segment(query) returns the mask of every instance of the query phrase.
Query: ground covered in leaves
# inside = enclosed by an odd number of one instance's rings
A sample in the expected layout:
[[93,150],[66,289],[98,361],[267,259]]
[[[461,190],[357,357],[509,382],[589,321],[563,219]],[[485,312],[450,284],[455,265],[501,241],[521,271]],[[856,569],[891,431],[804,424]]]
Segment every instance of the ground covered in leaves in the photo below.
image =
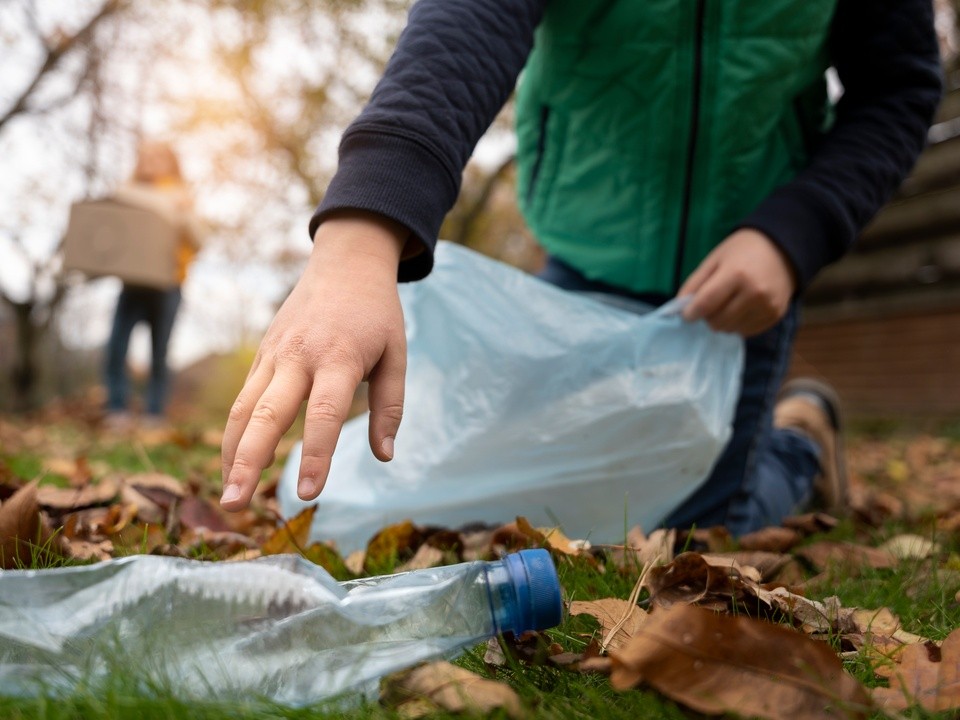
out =
[[[344,558],[332,544],[308,543],[309,514],[282,524],[272,494],[278,469],[271,472],[248,511],[232,516],[218,510],[220,433],[215,429],[152,430],[110,436],[82,406],[54,407],[29,420],[0,418],[0,564],[6,568],[56,567],[142,552],[223,562],[281,553],[300,553],[341,580],[476,559],[492,559],[509,550],[540,546],[552,550],[568,608],[564,624],[548,633],[496,639],[456,661],[422,666],[384,681],[380,702],[349,708],[350,716],[393,717],[483,712],[510,717],[681,717],[730,714],[773,718],[872,717],[955,717],[960,710],[960,441],[948,427],[925,433],[891,426],[861,429],[848,442],[854,501],[849,518],[810,514],[734,541],[719,527],[684,532],[631,530],[620,546],[594,546],[552,528],[534,528],[522,518],[501,527],[425,528],[406,522],[382,530],[363,551]],[[142,697],[118,678],[115,691],[81,694],[66,700],[0,698],[0,716],[13,718],[232,717],[318,717],[344,713],[342,708],[291,709],[258,705],[188,705],[172,697]]]

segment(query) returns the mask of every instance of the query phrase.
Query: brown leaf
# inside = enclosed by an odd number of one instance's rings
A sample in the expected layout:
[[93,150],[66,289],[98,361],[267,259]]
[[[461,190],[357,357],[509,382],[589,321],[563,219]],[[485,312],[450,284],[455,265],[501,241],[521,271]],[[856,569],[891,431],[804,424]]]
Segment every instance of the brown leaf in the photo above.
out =
[[504,650],[498,637],[492,637],[487,640],[483,661],[487,665],[493,667],[504,667],[507,663],[507,659]]
[[608,675],[612,673],[613,662],[611,658],[607,657],[586,657],[577,666],[578,671],[585,674],[601,674]]
[[790,555],[772,552],[760,551],[736,551],[736,552],[705,555],[705,558],[727,559],[742,568],[754,568],[759,572],[758,582],[768,582],[778,576],[781,571],[793,561]]
[[387,527],[375,534],[368,543],[364,563],[364,569],[368,572],[382,572],[387,568],[393,568],[397,564],[404,562],[412,557],[423,541],[423,532],[409,520],[401,522]]
[[215,532],[227,532],[232,530],[231,526],[217,509],[206,500],[194,495],[187,495],[178,503],[177,510],[180,523],[183,527],[193,530],[198,530],[202,528]]
[[782,523],[784,527],[797,530],[803,535],[807,536],[828,531],[834,528],[838,525],[839,521],[835,518],[825,513],[816,512],[795,516],[785,518]]
[[877,610],[860,608],[854,608],[851,612],[851,618],[856,627],[858,633],[871,633],[875,636],[882,636],[894,639],[903,644],[928,643],[928,639],[903,630],[900,619],[888,608],[881,608]]
[[899,670],[890,678],[890,688],[878,688],[873,691],[873,698],[886,710],[903,710],[912,705],[920,705],[923,709],[934,712],[960,709],[960,630],[954,630],[944,641],[940,649],[932,644],[920,644],[910,645],[903,651]]
[[896,665],[901,662],[903,654],[906,648],[916,644],[932,644],[929,639],[905,631],[901,626],[900,619],[887,608],[876,610],[856,608],[847,611],[856,631],[844,633],[843,641],[855,651],[853,655],[868,662],[877,676],[891,678],[897,671]]
[[145,523],[162,524],[166,518],[165,511],[158,504],[136,489],[126,484],[121,486],[120,497],[122,503],[135,506],[137,510],[137,518]]
[[126,483],[142,492],[147,491],[158,491],[174,497],[182,498],[187,494],[182,482],[174,477],[163,473],[151,472],[146,473],[137,473],[126,478]]
[[891,520],[903,518],[906,514],[903,500],[890,493],[881,491],[874,491],[867,494],[862,492],[858,498],[857,493],[851,492],[851,510],[864,523],[878,528]]
[[786,616],[791,622],[805,633],[826,635],[847,633],[855,631],[856,627],[852,620],[850,611],[843,609],[839,599],[835,596],[828,597],[822,602],[809,599],[791,592],[781,586],[770,591],[759,589],[755,591],[759,598]]
[[669,697],[699,712],[711,714],[731,713],[781,720],[819,720],[825,718],[864,717],[870,706],[870,699],[863,687],[851,676],[845,673],[839,660],[829,646],[781,626],[748,618],[719,615],[693,606],[677,605],[669,609],[653,612],[634,638],[619,653],[614,653],[611,683],[617,690],[625,690],[643,682]]
[[444,560],[444,552],[426,543],[420,546],[412,558],[398,567],[397,566],[396,572],[404,572],[414,570],[425,569],[442,565]]
[[549,658],[564,653],[563,647],[556,643],[546,633],[530,631],[518,636],[508,633],[493,639],[491,643],[496,642],[500,649],[499,653],[489,647],[484,659],[488,664],[495,665],[505,660],[508,655],[515,660],[531,665],[539,666],[545,664]]
[[127,505],[120,503],[110,506],[99,527],[99,532],[108,535],[114,535],[121,532],[125,528],[134,520],[137,514],[137,507],[134,505]]
[[345,566],[352,575],[357,576],[362,575],[365,558],[365,550],[357,550],[350,554],[344,561]]
[[875,676],[890,679],[898,670],[898,665],[906,648],[911,647],[889,637],[879,636],[871,634],[850,633],[842,635],[843,647],[852,647],[853,651],[840,653],[840,657],[865,661],[871,666]]
[[761,572],[756,568],[749,565],[741,565],[734,553],[721,553],[713,554],[702,554],[703,559],[712,567],[722,568],[727,570],[729,575],[744,579],[759,584],[761,581]]
[[132,525],[124,526],[118,533],[112,534],[111,539],[116,547],[128,552],[147,553],[152,553],[156,548],[167,544],[169,540],[166,530],[163,526],[150,524]]
[[600,546],[608,551],[617,567],[623,570],[636,571],[641,571],[649,565],[670,563],[674,558],[677,535],[677,529],[660,529],[656,530],[648,536],[644,535],[642,530],[638,525],[628,532],[626,546]]
[[68,556],[73,559],[83,561],[102,561],[111,559],[114,549],[114,545],[110,540],[106,540],[98,542],[92,542],[81,540],[66,540],[64,544],[65,551]]
[[493,539],[495,528],[479,524],[476,524],[459,529],[458,534],[462,540],[461,560],[468,561],[487,559],[493,557]]
[[832,565],[836,565],[852,572],[859,572],[862,568],[885,569],[896,567],[897,561],[888,553],[878,549],[847,542],[822,541],[799,549],[795,554],[801,557],[819,570],[823,570]]
[[900,534],[884,542],[878,549],[888,554],[897,560],[920,560],[928,558],[940,550],[939,546],[926,537],[914,534]]
[[521,533],[542,547],[564,554],[576,556],[581,554],[590,548],[590,542],[583,540],[571,540],[558,528],[534,528],[525,517],[517,517],[516,526]]
[[785,553],[794,547],[801,539],[800,533],[795,529],[783,527],[768,527],[742,536],[738,539],[738,544],[741,550],[754,551],[763,551],[777,553]]
[[71,486],[78,487],[89,484],[93,476],[92,472],[86,457],[80,456],[74,459],[56,458],[46,458],[43,463],[43,469],[45,473],[65,477]]
[[510,551],[528,548],[536,545],[543,537],[533,537],[521,531],[516,522],[505,524],[495,529],[489,537],[489,542],[488,546],[501,546]]
[[734,541],[728,530],[720,525],[707,528],[699,528],[687,531],[678,532],[677,541],[677,547],[688,547],[692,550],[703,551],[714,553],[728,552],[734,549]]
[[118,483],[113,479],[108,477],[95,484],[90,484],[80,488],[60,488],[48,485],[39,487],[37,491],[37,500],[40,506],[56,510],[72,510],[99,505],[103,505],[111,503],[119,492]]
[[[601,624],[603,642],[601,647],[606,650],[616,650],[624,646],[636,633],[647,617],[647,613],[634,603],[616,598],[607,598],[594,601],[575,601],[570,604],[569,612],[570,616],[589,615],[593,617]],[[614,629],[619,627],[614,634]]]
[[433,662],[390,677],[384,682],[381,693],[381,702],[409,717],[418,717],[442,710],[455,713],[467,712],[485,714],[501,709],[512,718],[523,717],[522,706],[519,697],[509,686],[503,683],[483,678],[467,670],[446,662]]
[[712,566],[699,553],[687,552],[678,556],[668,565],[651,568],[643,584],[649,591],[653,606],[668,607],[676,603],[692,604],[697,603],[711,606],[717,609],[725,609],[730,599],[742,597],[744,592],[744,581],[733,568]]
[[61,548],[59,539],[54,539],[50,530],[46,526],[41,515],[37,498],[37,484],[33,482],[23,487],[0,506],[0,567],[6,569],[30,567],[34,564],[34,560],[46,553],[58,554]]
[[328,545],[321,543],[314,543],[303,552],[303,556],[308,560],[322,567],[332,576],[338,580],[346,580],[355,578],[358,573],[354,573],[347,567],[337,551]]
[[180,545],[188,555],[192,555],[203,552],[212,553],[216,556],[225,559],[245,550],[257,549],[257,543],[248,536],[230,531],[212,531],[205,528],[200,528],[196,530],[188,530],[180,537]]
[[266,556],[287,553],[301,553],[307,545],[314,514],[316,510],[316,505],[306,508],[293,518],[279,526],[262,546],[262,554]]

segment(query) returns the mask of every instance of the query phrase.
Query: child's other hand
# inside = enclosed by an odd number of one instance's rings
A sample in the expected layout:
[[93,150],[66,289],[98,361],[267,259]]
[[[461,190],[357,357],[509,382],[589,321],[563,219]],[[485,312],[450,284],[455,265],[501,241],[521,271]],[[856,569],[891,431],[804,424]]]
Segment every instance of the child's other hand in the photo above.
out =
[[374,456],[385,462],[393,457],[393,442],[400,424],[403,405],[406,351],[403,317],[397,290],[397,269],[408,231],[391,221],[375,216],[357,214],[326,220],[318,229],[312,254],[304,274],[278,312],[260,346],[249,375],[229,415],[222,446],[223,507],[234,512],[247,506],[256,488],[262,470],[270,464],[279,441],[295,419],[304,400],[307,404],[298,492],[302,499],[315,499],[325,483],[333,453],[357,386],[365,379],[369,381],[370,418],[369,437]]
[[752,229],[741,229],[729,236],[708,255],[681,287],[678,296],[692,296],[682,316],[689,321],[704,319],[715,330],[736,333],[747,337],[761,333],[776,324],[785,314],[797,285],[794,270],[784,254],[765,234]]

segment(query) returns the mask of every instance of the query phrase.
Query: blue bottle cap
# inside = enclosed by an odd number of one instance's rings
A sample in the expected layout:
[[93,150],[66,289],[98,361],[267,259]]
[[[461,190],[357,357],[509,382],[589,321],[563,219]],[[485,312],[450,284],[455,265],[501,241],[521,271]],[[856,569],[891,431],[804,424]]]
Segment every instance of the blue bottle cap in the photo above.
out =
[[518,614],[514,631],[518,634],[528,631],[544,630],[558,625],[562,619],[562,602],[560,586],[556,570],[549,552],[544,549],[528,549],[504,556],[503,561],[510,577],[516,593]]

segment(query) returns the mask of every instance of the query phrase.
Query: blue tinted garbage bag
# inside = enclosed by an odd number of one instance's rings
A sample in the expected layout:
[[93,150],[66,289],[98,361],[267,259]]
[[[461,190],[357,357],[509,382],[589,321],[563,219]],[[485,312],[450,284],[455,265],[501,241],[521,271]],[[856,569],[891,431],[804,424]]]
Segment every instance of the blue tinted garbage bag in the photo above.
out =
[[[369,451],[366,414],[350,421],[343,427],[326,485],[319,499],[312,532],[314,540],[334,540],[345,553],[362,547],[373,534],[388,524],[404,520],[455,528],[472,522],[501,523],[522,515],[538,526],[560,526],[568,536],[599,542],[623,542],[626,529],[638,524],[650,530],[703,483],[729,437],[742,374],[743,344],[739,337],[712,331],[704,322],[683,322],[675,302],[643,316],[564,290],[456,245],[441,243],[437,248],[435,269],[426,280],[400,287],[408,340],[405,412],[391,463],[381,463]],[[281,511],[289,518],[307,507],[296,495],[300,446],[289,457],[277,490]]]

